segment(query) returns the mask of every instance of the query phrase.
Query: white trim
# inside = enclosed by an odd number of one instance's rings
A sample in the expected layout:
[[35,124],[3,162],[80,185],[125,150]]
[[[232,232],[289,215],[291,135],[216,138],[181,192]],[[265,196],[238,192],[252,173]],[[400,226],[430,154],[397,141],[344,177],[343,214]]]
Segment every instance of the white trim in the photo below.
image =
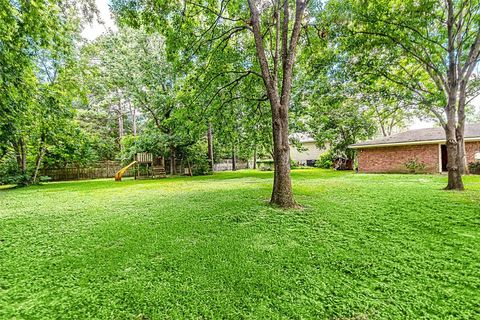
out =
[[[441,143],[439,144],[444,144],[447,142],[444,140],[430,140],[426,141],[422,141],[404,142],[379,144],[361,145],[352,145],[348,147],[352,149],[374,148],[386,147],[399,146],[417,145],[436,144]],[[475,137],[473,138],[465,138],[464,141],[467,142],[475,142],[480,141],[480,137]]]
[[439,154],[439,159],[438,163],[439,167],[438,166],[439,173],[443,173],[443,172],[442,168],[443,169],[442,152],[442,145],[444,144],[440,143],[438,145],[438,151],[439,149],[438,156]]

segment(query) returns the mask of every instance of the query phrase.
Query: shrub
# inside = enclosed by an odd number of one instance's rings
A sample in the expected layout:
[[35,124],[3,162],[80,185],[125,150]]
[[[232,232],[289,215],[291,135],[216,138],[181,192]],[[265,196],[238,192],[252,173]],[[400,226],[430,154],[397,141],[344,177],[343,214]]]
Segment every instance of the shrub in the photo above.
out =
[[480,161],[476,161],[468,164],[469,172],[469,173],[474,174],[480,174]]
[[405,163],[405,167],[409,170],[410,173],[419,173],[424,171],[426,167],[426,164],[423,162],[418,160],[416,157],[409,160]]
[[14,174],[0,178],[0,185],[5,184],[9,184],[21,186],[26,186],[30,184],[31,182],[31,176],[27,174]]
[[329,169],[333,167],[333,157],[331,153],[332,152],[327,152],[323,154],[322,154],[319,159],[315,162],[315,167],[321,168],[324,169]]
[[192,175],[196,176],[199,175],[208,175],[214,173],[210,169],[210,165],[209,160],[206,155],[205,151],[207,147],[205,142],[201,141],[196,143],[182,149],[177,150],[178,155],[183,155],[186,163],[191,165]]
[[28,174],[23,174],[18,166],[15,156],[11,151],[0,160],[0,185],[5,184],[10,184],[22,186],[29,184],[31,180],[31,176],[27,173]]
[[196,176],[199,175],[210,175],[214,173],[210,170],[210,167],[208,159],[202,158],[198,158],[192,169],[192,175]]
[[39,181],[42,182],[48,182],[52,180],[53,179],[49,176],[40,176]]
[[306,167],[300,164],[300,163],[293,160],[290,160],[290,168],[293,169],[303,168]]

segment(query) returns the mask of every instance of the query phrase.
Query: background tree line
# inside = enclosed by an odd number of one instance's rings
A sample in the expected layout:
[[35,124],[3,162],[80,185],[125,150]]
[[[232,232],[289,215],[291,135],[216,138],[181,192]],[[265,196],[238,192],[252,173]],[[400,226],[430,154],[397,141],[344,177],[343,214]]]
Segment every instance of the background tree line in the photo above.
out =
[[475,117],[468,104],[478,94],[477,67],[480,43],[478,1],[384,1],[332,0],[327,2],[299,0],[243,1],[206,1],[118,0],[112,2],[111,8],[120,30],[105,34],[89,43],[79,37],[82,27],[97,16],[93,1],[74,2],[24,1],[14,2],[3,0],[1,4],[1,40],[0,142],[1,180],[28,183],[39,181],[38,168],[50,166],[87,165],[100,160],[130,160],[135,152],[146,151],[172,159],[188,159],[208,171],[208,166],[222,158],[245,159],[266,157],[275,159],[275,174],[272,203],[287,207],[295,206],[289,175],[290,165],[288,153],[289,132],[309,132],[321,147],[329,145],[335,157],[355,157],[347,145],[378,135],[389,135],[403,128],[415,117],[434,120],[444,127],[449,148],[449,188],[461,189],[463,130],[466,117]]

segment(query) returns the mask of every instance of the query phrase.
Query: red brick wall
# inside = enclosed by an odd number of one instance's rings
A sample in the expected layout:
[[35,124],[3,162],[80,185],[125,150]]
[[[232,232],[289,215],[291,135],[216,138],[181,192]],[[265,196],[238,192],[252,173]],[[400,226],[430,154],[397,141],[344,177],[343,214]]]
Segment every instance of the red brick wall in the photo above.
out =
[[466,142],[465,145],[465,151],[467,164],[475,161],[474,157],[475,153],[480,153],[480,142]]
[[397,173],[408,172],[405,163],[413,158],[417,158],[419,162],[424,162],[426,166],[425,172],[432,173],[439,173],[439,148],[438,144],[431,144],[429,145],[415,145],[403,146],[381,147],[366,148],[357,150],[358,164],[359,172],[372,173],[382,173],[380,172]]
[[[359,172],[382,173],[380,172],[395,173],[409,172],[404,163],[415,157],[421,162],[423,162],[427,165],[425,171],[429,173],[439,173],[439,150],[438,144],[431,144],[429,145],[395,146],[389,147],[378,147],[361,149],[357,149],[358,165]],[[465,147],[467,164],[474,161],[474,154],[480,152],[480,142],[466,142]]]

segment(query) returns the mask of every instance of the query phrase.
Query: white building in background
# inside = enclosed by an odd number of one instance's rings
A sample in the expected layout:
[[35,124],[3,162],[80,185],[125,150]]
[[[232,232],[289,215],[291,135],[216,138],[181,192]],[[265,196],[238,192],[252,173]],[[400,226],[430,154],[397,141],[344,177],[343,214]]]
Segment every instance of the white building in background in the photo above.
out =
[[291,161],[295,162],[300,165],[313,166],[320,156],[328,151],[326,148],[322,149],[318,148],[313,138],[307,134],[292,134],[290,137],[291,140],[295,140],[301,145],[297,150],[297,145],[293,143],[290,143],[290,157]]

